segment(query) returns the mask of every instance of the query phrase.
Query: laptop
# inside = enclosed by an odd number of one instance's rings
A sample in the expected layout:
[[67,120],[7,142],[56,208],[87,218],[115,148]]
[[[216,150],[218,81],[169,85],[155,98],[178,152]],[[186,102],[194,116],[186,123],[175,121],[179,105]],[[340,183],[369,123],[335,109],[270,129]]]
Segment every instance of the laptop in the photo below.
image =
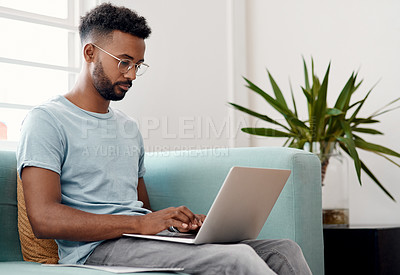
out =
[[256,239],[265,223],[291,172],[290,170],[243,167],[236,166],[231,168],[212,205],[202,225],[196,234],[180,233],[172,232],[165,230],[155,235],[129,234],[124,234],[124,236],[192,244],[221,243],[234,243],[249,239]]

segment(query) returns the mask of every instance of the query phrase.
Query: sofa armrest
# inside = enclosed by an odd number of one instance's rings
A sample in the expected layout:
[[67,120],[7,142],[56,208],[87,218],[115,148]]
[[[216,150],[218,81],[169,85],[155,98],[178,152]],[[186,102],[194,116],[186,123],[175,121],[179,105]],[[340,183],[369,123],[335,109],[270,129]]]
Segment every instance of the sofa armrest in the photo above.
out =
[[17,224],[17,176],[15,152],[11,151],[0,151],[0,262],[7,261],[13,261],[22,260],[22,256],[20,248],[20,243]]
[[296,241],[301,247],[313,274],[323,274],[323,249],[320,165],[318,157],[313,154],[300,150],[283,147],[253,147],[251,148],[224,148],[203,150],[147,153],[145,160],[147,170],[145,180],[149,195],[152,208],[157,210],[172,206],[185,205],[195,213],[207,213],[228,172],[232,166],[242,166],[266,168],[287,169],[293,171],[259,236],[260,239],[271,238],[287,238]]

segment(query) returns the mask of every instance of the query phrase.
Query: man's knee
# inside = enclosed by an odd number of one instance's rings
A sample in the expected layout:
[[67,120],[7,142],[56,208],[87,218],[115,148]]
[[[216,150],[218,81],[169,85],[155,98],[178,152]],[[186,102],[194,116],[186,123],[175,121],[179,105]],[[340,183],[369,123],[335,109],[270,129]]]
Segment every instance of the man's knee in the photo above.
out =
[[289,239],[279,239],[281,240],[276,240],[276,242],[274,245],[270,254],[270,257],[281,258],[281,260],[290,262],[293,261],[297,262],[298,261],[303,259],[304,257],[301,249],[299,245],[295,242]]
[[297,243],[292,240],[288,239],[282,239],[277,241],[280,242],[276,248],[280,250],[280,252],[285,253],[287,252],[292,254],[298,255],[296,254],[302,255],[302,251],[300,247]]
[[229,251],[229,255],[236,261],[241,261],[251,259],[256,256],[257,257],[258,257],[257,253],[254,250],[254,249],[249,246],[245,244],[238,244],[234,246],[234,248]]
[[220,255],[224,258],[222,262],[223,264],[224,274],[251,274],[251,269],[260,264],[265,265],[255,251],[249,246],[245,244],[238,244],[231,246],[224,254],[226,255]]
[[280,271],[286,274],[309,274],[311,273],[305,259],[302,251],[299,245],[295,242],[291,240],[287,239],[278,240],[274,247],[269,253],[266,261],[274,271],[279,273]]

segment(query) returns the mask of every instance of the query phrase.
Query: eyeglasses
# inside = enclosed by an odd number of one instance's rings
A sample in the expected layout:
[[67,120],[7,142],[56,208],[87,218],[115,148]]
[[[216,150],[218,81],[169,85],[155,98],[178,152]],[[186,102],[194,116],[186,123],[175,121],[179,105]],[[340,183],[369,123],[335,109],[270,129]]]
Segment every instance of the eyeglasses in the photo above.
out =
[[125,74],[134,67],[135,69],[136,76],[140,76],[144,74],[148,68],[149,66],[148,64],[142,63],[136,64],[138,63],[133,63],[133,61],[129,59],[121,59],[108,52],[100,47],[93,43],[90,43],[94,46],[105,53],[119,61],[118,66],[119,71],[123,74]]

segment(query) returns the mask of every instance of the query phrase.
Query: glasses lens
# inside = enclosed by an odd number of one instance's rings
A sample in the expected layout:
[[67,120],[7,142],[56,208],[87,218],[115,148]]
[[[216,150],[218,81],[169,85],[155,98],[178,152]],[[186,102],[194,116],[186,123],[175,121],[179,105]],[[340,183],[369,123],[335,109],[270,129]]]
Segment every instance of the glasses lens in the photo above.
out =
[[119,62],[118,67],[121,73],[125,74],[126,73],[131,69],[134,65],[132,61],[128,59],[124,59]]
[[148,65],[143,63],[139,64],[137,64],[135,65],[136,73],[137,76],[143,75],[146,71],[148,67]]

